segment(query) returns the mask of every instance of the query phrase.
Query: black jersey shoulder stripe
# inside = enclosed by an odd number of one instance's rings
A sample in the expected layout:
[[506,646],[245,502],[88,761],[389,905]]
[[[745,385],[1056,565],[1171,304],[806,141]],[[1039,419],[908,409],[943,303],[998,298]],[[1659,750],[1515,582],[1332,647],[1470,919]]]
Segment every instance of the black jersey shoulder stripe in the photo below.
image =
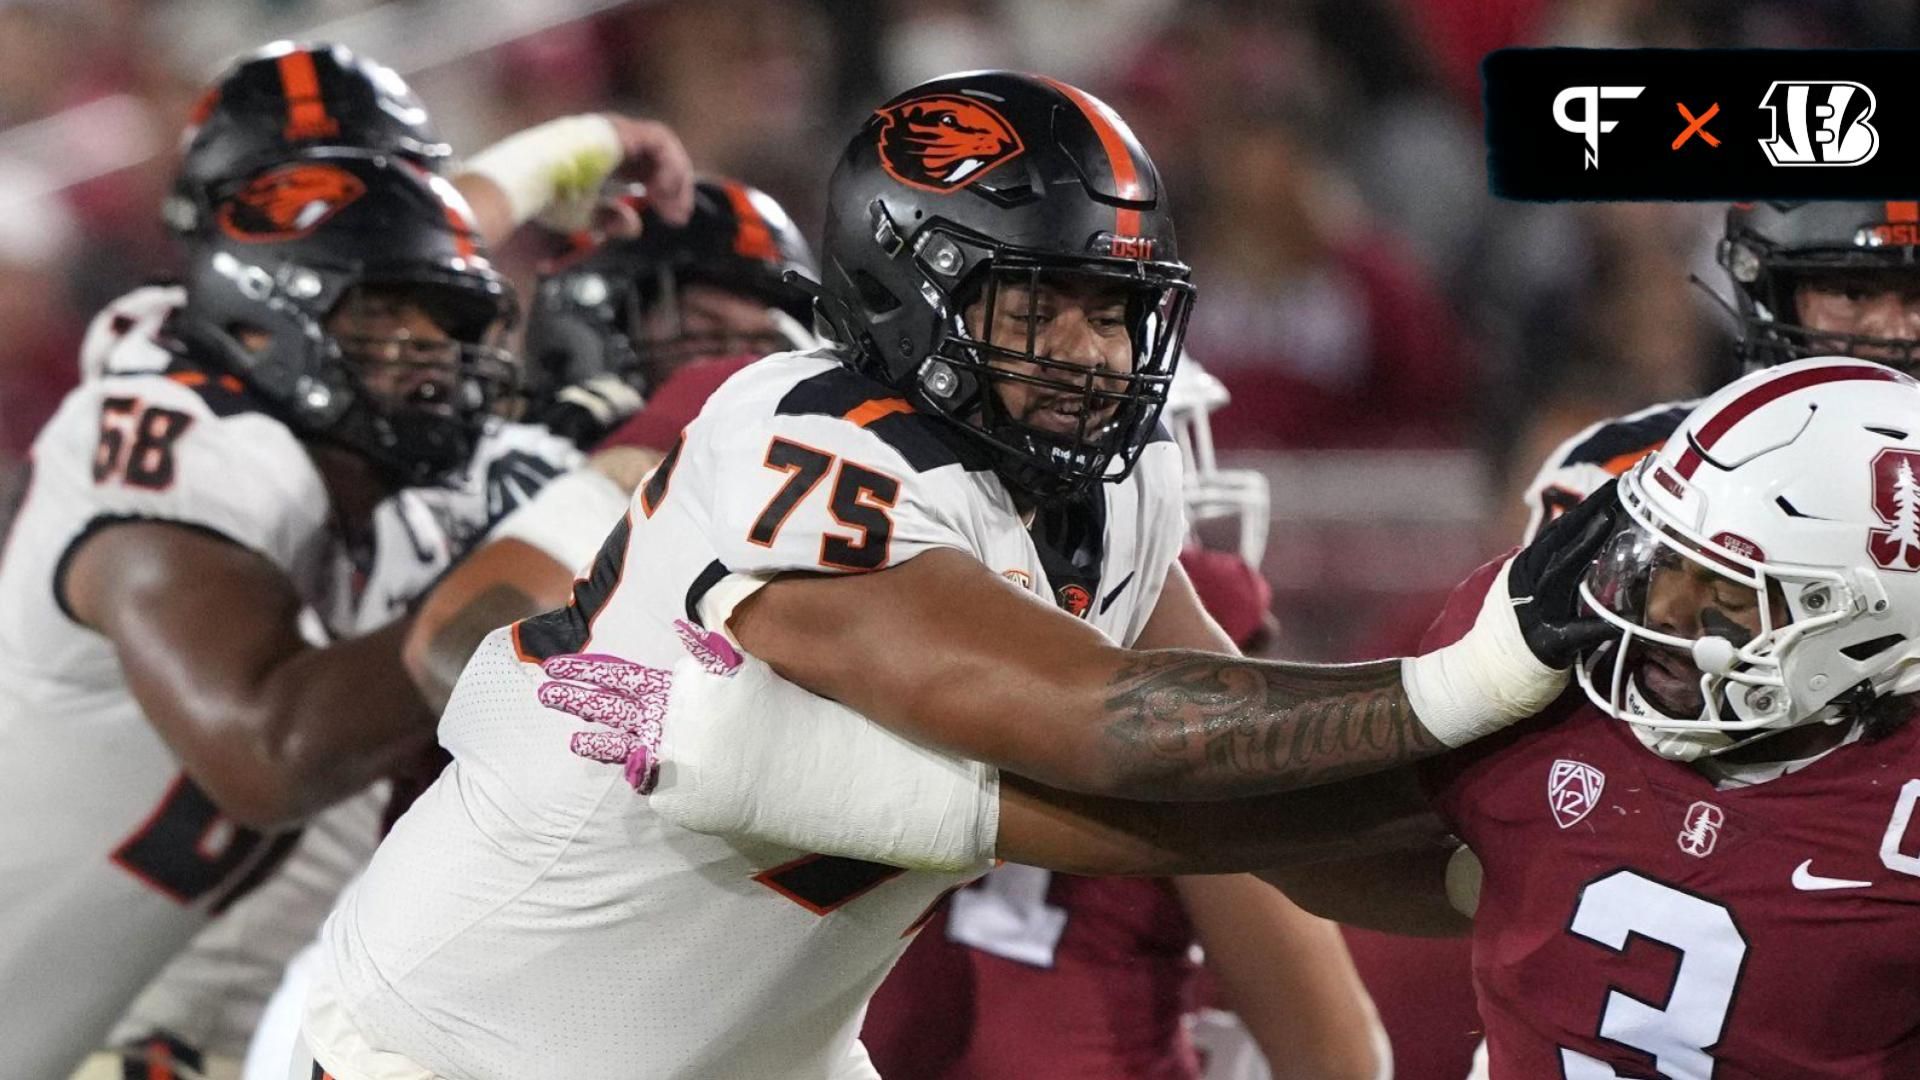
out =
[[593,622],[624,578],[632,521],[629,513],[609,532],[586,576],[575,581],[570,603],[564,607],[522,620],[514,625],[512,633],[517,652],[522,660],[537,662],[559,655],[583,651],[591,640]]
[[[687,621],[696,625],[703,625],[699,612],[701,602],[711,589],[727,577],[731,571],[717,559],[707,565],[696,577],[689,587],[685,601],[685,610]],[[723,630],[723,627],[705,627],[710,630]]]
[[1627,416],[1606,421],[1593,429],[1570,450],[1557,465],[1564,466],[1587,464],[1604,466],[1626,455],[1638,455],[1657,447],[1666,441],[1692,411],[1693,403],[1672,403]]
[[983,448],[974,445],[944,419],[912,408],[896,391],[848,367],[839,367],[803,379],[792,387],[775,408],[778,415],[824,415],[845,418],[864,427],[901,454],[916,471],[922,472],[957,464],[971,472],[991,469],[991,462]]

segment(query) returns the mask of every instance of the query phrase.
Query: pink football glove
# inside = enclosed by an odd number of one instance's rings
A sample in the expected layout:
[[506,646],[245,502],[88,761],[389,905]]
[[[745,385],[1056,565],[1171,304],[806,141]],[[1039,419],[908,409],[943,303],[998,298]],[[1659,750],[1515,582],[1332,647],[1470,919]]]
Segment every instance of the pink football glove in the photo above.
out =
[[[649,794],[657,783],[662,724],[667,713],[673,680],[671,671],[603,654],[565,654],[546,659],[541,668],[549,678],[536,691],[542,705],[612,729],[575,732],[570,739],[571,752],[597,762],[624,765],[627,782],[640,794]],[[693,658],[707,671],[716,675],[731,675],[742,661],[740,655],[721,633],[707,631],[684,620],[675,620],[674,631]]]

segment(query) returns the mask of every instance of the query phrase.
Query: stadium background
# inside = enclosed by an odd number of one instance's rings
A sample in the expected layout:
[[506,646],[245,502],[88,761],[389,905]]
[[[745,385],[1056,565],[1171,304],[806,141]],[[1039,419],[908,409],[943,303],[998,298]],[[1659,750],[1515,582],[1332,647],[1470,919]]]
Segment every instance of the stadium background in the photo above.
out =
[[[1549,448],[1590,421],[1713,386],[1732,372],[1726,321],[1692,275],[1719,286],[1713,255],[1723,208],[1716,205],[1533,205],[1495,202],[1485,192],[1477,62],[1498,46],[1914,46],[1920,17],[1904,0],[658,0],[0,0],[0,521],[17,495],[29,441],[76,377],[76,352],[87,317],[112,296],[175,267],[157,210],[174,164],[175,140],[196,91],[232,54],[283,35],[342,41],[407,73],[457,150],[467,151],[552,115],[612,107],[674,124],[703,169],[735,175],[773,192],[814,236],[833,156],[864,110],[910,83],[949,70],[1000,65],[1041,71],[1092,89],[1129,118],[1164,172],[1200,299],[1188,345],[1236,394],[1214,427],[1227,464],[1259,468],[1271,479],[1273,520],[1263,571],[1274,587],[1280,654],[1345,660],[1409,649],[1448,586],[1518,534],[1526,516],[1519,492]],[[524,287],[542,251],[525,241],[501,257]],[[1432,953],[1435,985],[1459,986],[1459,952]],[[1374,959],[1399,973],[1416,969],[1415,957],[1389,950]],[[1412,1006],[1372,979],[1383,1013]]]

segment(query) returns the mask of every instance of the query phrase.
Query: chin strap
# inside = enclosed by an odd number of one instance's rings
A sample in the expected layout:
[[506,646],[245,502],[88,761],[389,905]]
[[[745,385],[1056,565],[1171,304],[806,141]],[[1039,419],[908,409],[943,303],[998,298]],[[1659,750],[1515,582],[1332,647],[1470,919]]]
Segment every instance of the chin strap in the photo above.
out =
[[[1661,757],[1680,762],[1690,762],[1719,753],[1736,745],[1735,739],[1723,731],[1677,731],[1663,730],[1628,721],[1629,727],[1640,742]],[[1639,689],[1636,682],[1629,679],[1623,693],[1625,709],[1634,715],[1665,720],[1675,719],[1657,710]]]

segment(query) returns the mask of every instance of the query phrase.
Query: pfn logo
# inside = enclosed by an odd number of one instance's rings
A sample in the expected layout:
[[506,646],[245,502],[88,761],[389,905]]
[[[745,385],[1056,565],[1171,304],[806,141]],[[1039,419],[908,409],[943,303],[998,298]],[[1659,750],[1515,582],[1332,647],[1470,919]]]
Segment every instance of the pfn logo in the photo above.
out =
[[1759,141],[1763,151],[1773,166],[1858,166],[1872,159],[1878,150],[1879,132],[1868,122],[1875,110],[1875,96],[1865,85],[1846,81],[1814,82],[1776,81],[1770,85],[1759,106],[1769,113],[1772,135]]
[[[1604,99],[1636,99],[1645,88],[1641,86],[1587,86],[1567,88],[1558,95],[1553,104],[1554,119],[1561,129],[1583,137],[1587,145],[1584,160],[1584,169],[1596,169],[1598,165],[1598,151],[1600,135],[1611,132],[1619,125],[1617,120],[1600,120],[1600,102]],[[1571,117],[1569,107],[1576,100],[1585,103],[1580,118]]]

